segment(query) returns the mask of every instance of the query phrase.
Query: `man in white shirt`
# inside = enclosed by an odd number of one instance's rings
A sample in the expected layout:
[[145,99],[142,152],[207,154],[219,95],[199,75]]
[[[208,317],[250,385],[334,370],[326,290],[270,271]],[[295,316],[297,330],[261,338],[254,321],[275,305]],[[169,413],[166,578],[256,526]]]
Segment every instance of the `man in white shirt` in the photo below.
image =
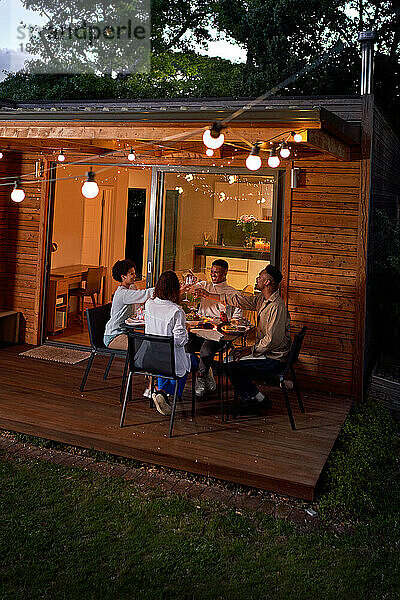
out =
[[[200,351],[200,360],[195,390],[196,396],[203,397],[206,391],[214,392],[216,388],[216,384],[211,367],[215,354],[219,351],[221,346],[220,342],[208,340],[204,340],[194,335],[190,335],[187,351],[191,353]],[[212,281],[202,281],[195,284],[191,289],[193,290],[201,288],[212,294],[224,295],[225,294],[236,294],[237,290],[227,284],[226,279],[229,266],[225,260],[221,259],[217,259],[212,264],[210,275]],[[211,318],[221,318],[221,313],[226,314],[228,320],[242,318],[242,309],[209,298],[201,297],[200,306],[198,312],[200,316]]]

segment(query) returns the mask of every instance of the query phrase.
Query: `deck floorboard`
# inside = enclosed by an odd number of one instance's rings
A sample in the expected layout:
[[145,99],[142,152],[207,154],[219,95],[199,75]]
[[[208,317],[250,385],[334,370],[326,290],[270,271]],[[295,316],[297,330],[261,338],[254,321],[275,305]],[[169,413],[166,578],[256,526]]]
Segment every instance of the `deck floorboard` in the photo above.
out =
[[267,390],[274,404],[268,414],[258,417],[243,417],[227,423],[221,423],[218,400],[215,396],[198,402],[194,420],[190,415],[190,380],[187,385],[183,402],[178,407],[172,440],[167,437],[169,420],[150,408],[148,400],[140,396],[145,386],[142,377],[136,377],[133,402],[129,404],[124,429],[119,427],[120,410],[119,395],[122,367],[121,361],[114,361],[109,380],[103,383],[102,377],[107,358],[96,358],[83,394],[78,390],[86,362],[75,365],[62,364],[18,356],[27,347],[15,346],[0,350],[0,427],[85,447],[104,451],[152,463],[218,478],[306,499],[313,499],[319,477],[351,405],[351,399],[342,396],[317,392],[302,392],[306,413],[302,415],[293,394],[292,404],[297,430],[291,431],[281,392],[272,388]]

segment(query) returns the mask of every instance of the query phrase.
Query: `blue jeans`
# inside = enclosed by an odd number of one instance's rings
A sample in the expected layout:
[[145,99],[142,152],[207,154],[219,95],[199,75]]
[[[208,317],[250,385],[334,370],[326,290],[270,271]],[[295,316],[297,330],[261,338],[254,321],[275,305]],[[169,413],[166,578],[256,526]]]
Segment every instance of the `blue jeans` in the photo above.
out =
[[[163,391],[167,394],[173,396],[175,391],[175,381],[161,377],[158,377],[158,389]],[[188,375],[188,373],[184,373],[186,374],[178,379],[178,390],[177,395],[180,399],[182,396]],[[198,369],[198,362],[197,357],[190,353],[191,363],[191,369]]]
[[281,371],[284,363],[267,357],[262,359],[250,359],[228,363],[225,368],[228,377],[237,392],[245,403],[256,395],[259,391],[256,385],[252,384],[252,379],[262,379],[264,374],[275,374]]

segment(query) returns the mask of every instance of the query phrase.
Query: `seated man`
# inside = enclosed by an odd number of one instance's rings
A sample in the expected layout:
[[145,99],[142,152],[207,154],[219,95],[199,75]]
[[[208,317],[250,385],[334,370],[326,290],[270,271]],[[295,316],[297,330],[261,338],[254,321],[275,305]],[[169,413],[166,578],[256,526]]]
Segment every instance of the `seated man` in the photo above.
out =
[[[215,391],[216,386],[211,367],[215,355],[219,350],[221,346],[220,342],[208,340],[204,340],[194,335],[189,336],[188,352],[192,353],[200,351],[200,360],[198,374],[195,389],[196,395],[200,397],[204,395],[206,391]],[[228,270],[228,264],[225,260],[217,259],[212,264],[210,275],[212,281],[200,281],[190,288],[194,291],[201,289],[211,293],[220,295],[227,294],[236,294],[237,290],[226,283],[226,279]],[[233,318],[237,319],[242,317],[242,312],[240,308],[235,308],[228,303],[206,297],[201,297],[200,306],[198,312],[200,316],[212,318],[221,318],[221,313],[226,313],[228,320]]]
[[255,287],[262,293],[251,296],[242,296],[239,292],[234,293],[230,292],[217,296],[211,295],[205,290],[198,289],[197,294],[232,305],[257,312],[257,321],[256,342],[253,347],[237,348],[233,354],[234,362],[228,363],[226,367],[228,377],[241,398],[241,414],[257,413],[260,407],[269,408],[272,404],[268,397],[263,395],[252,382],[252,378],[256,379],[266,373],[275,373],[279,371],[288,356],[291,344],[290,331],[290,317],[286,306],[279,293],[279,285],[282,279],[282,274],[276,267],[269,265],[258,274]]
[[150,288],[143,290],[136,289],[135,283],[135,265],[130,259],[116,261],[112,269],[112,275],[114,280],[120,283],[114,294],[112,302],[110,318],[106,325],[104,336],[104,342],[105,346],[115,349],[120,349],[127,350],[128,346],[128,337],[122,327],[126,319],[132,315],[133,304],[142,304],[153,295],[154,288]]

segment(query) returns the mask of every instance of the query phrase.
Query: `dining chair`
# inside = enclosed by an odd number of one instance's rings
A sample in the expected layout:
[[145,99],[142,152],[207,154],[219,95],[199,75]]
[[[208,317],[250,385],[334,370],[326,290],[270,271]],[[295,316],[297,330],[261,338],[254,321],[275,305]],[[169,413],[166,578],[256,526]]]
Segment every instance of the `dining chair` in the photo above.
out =
[[125,362],[124,372],[121,387],[120,398],[121,402],[128,365],[126,350],[114,349],[106,347],[103,340],[106,325],[110,318],[111,307],[110,303],[90,309],[86,309],[86,315],[91,348],[91,354],[84,374],[80,386],[80,391],[84,391],[87,379],[94,360],[95,356],[100,355],[105,355],[109,356],[109,360],[103,376],[103,380],[107,379],[114,357],[124,358]]
[[[172,437],[173,428],[176,409],[179,376],[178,378],[175,369],[175,348],[173,336],[163,336],[148,334],[137,331],[131,331],[128,336],[128,374],[126,383],[124,399],[120,419],[120,427],[123,427],[126,414],[128,399],[132,396],[133,380],[134,374],[146,375],[152,378],[152,382],[155,377],[162,377],[175,382],[175,389],[171,414],[170,418],[169,437]],[[192,399],[191,414],[194,418],[195,410],[194,375],[192,371]]]
[[84,300],[85,296],[91,296],[92,301],[94,309],[97,305],[96,304],[95,295],[99,296],[101,289],[101,285],[103,274],[103,266],[91,267],[87,269],[86,287],[81,287],[69,290],[69,296],[77,296],[77,305],[76,316],[82,319],[84,310]]
[[[286,361],[282,363],[282,368],[276,373],[267,372],[257,377],[251,378],[258,382],[270,385],[278,385],[282,391],[292,431],[296,429],[295,423],[291,407],[287,388],[285,382],[290,376],[293,382],[293,388],[296,394],[300,410],[303,414],[305,411],[300,390],[297,381],[294,369],[294,366],[298,359],[307,329],[307,327],[303,327],[299,333],[294,336],[288,356]],[[238,397],[235,389],[234,398],[234,416],[237,416]]]

